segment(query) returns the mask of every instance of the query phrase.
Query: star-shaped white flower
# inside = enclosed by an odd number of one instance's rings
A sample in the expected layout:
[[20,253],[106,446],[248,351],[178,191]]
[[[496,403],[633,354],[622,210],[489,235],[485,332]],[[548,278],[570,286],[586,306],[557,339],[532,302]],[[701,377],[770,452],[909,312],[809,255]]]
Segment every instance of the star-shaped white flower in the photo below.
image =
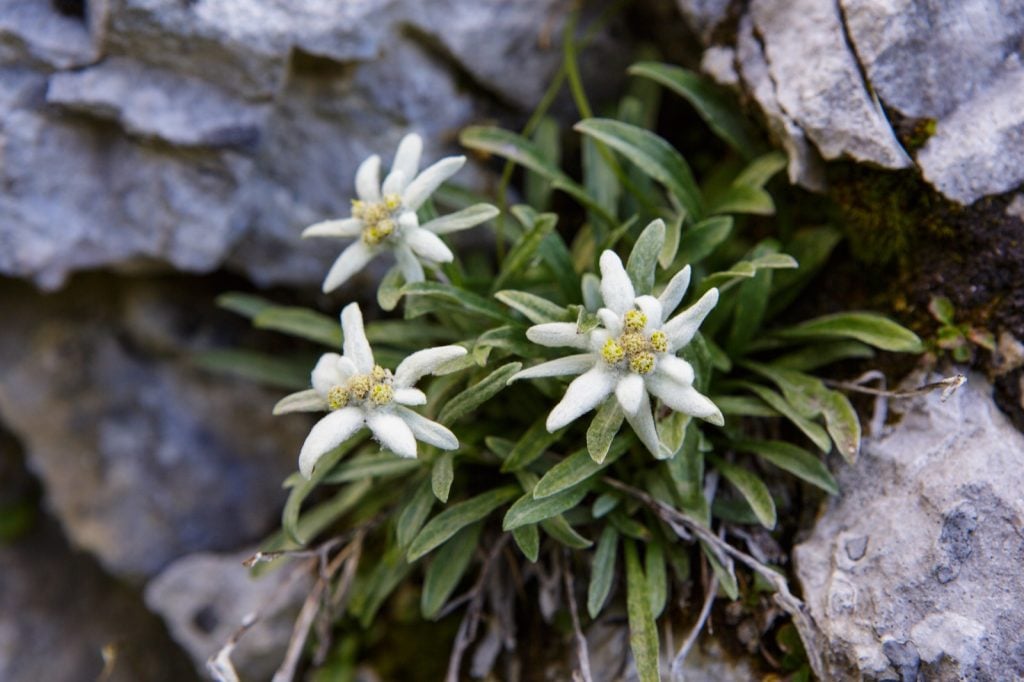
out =
[[689,343],[705,318],[718,302],[718,289],[711,289],[689,308],[669,320],[689,287],[690,271],[689,265],[675,275],[659,297],[637,295],[619,257],[613,251],[605,251],[600,258],[601,279],[600,290],[605,306],[596,312],[602,324],[585,334],[578,334],[576,323],[560,322],[535,325],[527,329],[527,337],[536,344],[552,347],[573,347],[585,352],[542,363],[517,373],[510,380],[580,374],[569,385],[563,398],[550,413],[545,425],[550,433],[559,429],[601,404],[613,392],[626,419],[646,447],[659,459],[671,456],[659,439],[650,403],[651,394],[673,410],[722,425],[725,420],[716,405],[693,387],[694,373],[692,365],[674,354]]
[[323,355],[313,370],[311,380],[313,388],[286,396],[274,407],[274,414],[302,411],[330,411],[316,423],[302,446],[299,458],[299,468],[304,477],[310,477],[316,464],[322,456],[349,438],[366,425],[382,447],[401,457],[414,458],[417,453],[416,440],[447,450],[457,449],[459,441],[449,429],[406,407],[426,404],[426,395],[413,386],[421,377],[437,370],[442,364],[466,354],[467,350],[458,346],[443,346],[419,351],[405,358],[393,372],[376,364],[364,331],[363,320],[358,304],[352,302],[342,310],[341,321],[343,336],[343,354],[329,353]]
[[481,204],[430,221],[420,226],[416,212],[435,190],[462,167],[466,160],[464,156],[446,157],[417,174],[423,142],[417,134],[409,134],[400,141],[390,172],[381,184],[380,177],[381,159],[376,155],[370,156],[358,166],[355,181],[357,199],[352,201],[352,215],[348,218],[321,222],[308,227],[302,233],[303,237],[324,237],[359,238],[343,250],[330,269],[323,283],[323,291],[327,293],[339,287],[378,255],[386,251],[393,251],[406,283],[424,281],[424,265],[433,266],[454,260],[453,253],[438,235],[468,229],[493,217],[499,212],[493,206]]

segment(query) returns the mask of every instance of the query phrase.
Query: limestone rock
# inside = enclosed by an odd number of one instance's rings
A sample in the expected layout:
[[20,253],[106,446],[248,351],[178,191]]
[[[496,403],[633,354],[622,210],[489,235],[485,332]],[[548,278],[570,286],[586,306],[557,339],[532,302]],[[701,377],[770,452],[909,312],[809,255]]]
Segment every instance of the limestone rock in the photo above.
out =
[[301,420],[275,420],[269,415],[277,393],[194,368],[189,354],[212,344],[211,328],[188,295],[204,295],[181,282],[162,285],[137,280],[127,293],[119,293],[112,283],[94,279],[78,281],[70,294],[45,298],[9,284],[4,292],[6,332],[0,337],[0,415],[24,444],[31,469],[43,480],[47,505],[60,521],[72,543],[95,554],[111,574],[135,579],[151,575],[177,556],[191,552],[235,547],[261,538],[274,524],[283,496],[279,483],[291,470],[307,425]]
[[184,556],[168,566],[146,586],[145,599],[149,608],[165,620],[172,636],[190,654],[197,669],[202,672],[206,670],[207,661],[219,651],[244,622],[258,614],[258,618],[240,639],[230,658],[241,679],[268,680],[282,662],[298,612],[311,587],[311,575],[301,565],[289,564],[255,579],[242,563],[253,551],[225,555],[201,553]]
[[970,375],[968,383],[943,404],[936,394],[915,401],[896,425],[866,442],[858,465],[838,470],[842,495],[831,502],[809,538],[795,549],[797,572],[810,611],[829,643],[825,656],[830,679],[900,679],[904,680],[1017,679],[1024,675],[1024,650],[1020,639],[1024,618],[1018,606],[1024,590],[1024,497],[1024,438],[992,402],[990,387],[980,375]]
[[856,58],[847,47],[841,15],[836,5],[818,0],[752,0],[750,14],[760,39],[779,106],[814,143],[826,160],[848,157],[888,168],[903,168],[912,164],[898,142],[877,100],[872,97],[859,72]]
[[728,18],[730,7],[734,0],[675,0],[683,16],[697,34],[707,41],[716,28]]

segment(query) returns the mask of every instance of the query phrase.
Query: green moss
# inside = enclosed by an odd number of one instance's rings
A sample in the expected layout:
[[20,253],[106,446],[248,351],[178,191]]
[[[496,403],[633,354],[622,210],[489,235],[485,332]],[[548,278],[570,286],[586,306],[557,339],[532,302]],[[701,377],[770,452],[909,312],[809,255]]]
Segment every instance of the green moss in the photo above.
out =
[[903,266],[919,240],[929,238],[947,238],[953,235],[950,218],[959,208],[942,198],[912,171],[889,172],[848,164],[836,164],[829,169],[830,198],[834,201],[834,221],[844,230],[855,258],[867,264],[885,265],[895,262]]

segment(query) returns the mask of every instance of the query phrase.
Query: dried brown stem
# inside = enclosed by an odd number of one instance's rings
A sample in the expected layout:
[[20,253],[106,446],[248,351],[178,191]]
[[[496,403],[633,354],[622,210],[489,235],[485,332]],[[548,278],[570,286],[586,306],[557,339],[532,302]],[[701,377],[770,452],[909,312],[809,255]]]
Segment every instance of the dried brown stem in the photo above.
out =
[[582,631],[573,584],[574,579],[571,564],[571,558],[565,555],[562,575],[577,647],[577,653],[579,664],[579,672],[584,682],[592,682],[587,641]]

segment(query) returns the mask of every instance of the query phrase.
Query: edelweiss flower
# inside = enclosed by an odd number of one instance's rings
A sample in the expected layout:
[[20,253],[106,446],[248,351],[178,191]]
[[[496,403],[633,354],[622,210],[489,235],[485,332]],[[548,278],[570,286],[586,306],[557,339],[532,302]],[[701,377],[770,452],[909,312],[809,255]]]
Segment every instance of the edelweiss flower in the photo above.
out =
[[302,237],[360,237],[341,252],[322,284],[325,293],[336,289],[383,251],[392,250],[406,282],[424,281],[423,263],[430,265],[453,261],[454,255],[438,235],[470,228],[497,215],[497,209],[482,204],[419,225],[416,211],[441,184],[457,172],[465,163],[465,156],[446,157],[417,174],[423,141],[417,134],[408,134],[400,143],[390,171],[382,185],[380,181],[380,156],[373,155],[361,163],[357,170],[355,181],[357,199],[352,202],[351,218],[320,222],[304,229]]
[[274,407],[274,414],[301,411],[330,411],[328,415],[316,423],[302,446],[299,458],[299,469],[306,478],[310,477],[317,462],[323,455],[346,440],[364,426],[368,427],[381,446],[401,457],[416,458],[416,440],[447,450],[457,449],[459,442],[451,431],[411,410],[406,405],[425,405],[426,395],[414,387],[416,381],[448,361],[463,355],[468,351],[458,346],[435,347],[414,353],[401,362],[393,373],[376,364],[364,331],[362,316],[357,303],[351,303],[342,310],[341,321],[344,336],[343,355],[328,353],[321,357],[311,375],[313,388],[286,396]]
[[689,363],[674,354],[688,344],[707,315],[718,302],[718,289],[711,289],[693,305],[672,319],[667,319],[682,300],[690,280],[690,266],[676,273],[659,298],[647,295],[638,297],[619,257],[611,251],[605,251],[600,258],[601,279],[600,290],[605,306],[596,312],[602,325],[585,334],[579,334],[575,323],[548,323],[536,325],[527,330],[527,337],[536,344],[552,347],[574,347],[586,352],[546,362],[517,373],[510,380],[580,374],[568,387],[563,398],[549,415],[546,424],[549,433],[559,429],[599,405],[614,392],[627,420],[643,443],[656,457],[664,458],[672,455],[659,440],[650,404],[650,394],[672,409],[722,426],[724,419],[713,402],[693,388],[694,372]]

